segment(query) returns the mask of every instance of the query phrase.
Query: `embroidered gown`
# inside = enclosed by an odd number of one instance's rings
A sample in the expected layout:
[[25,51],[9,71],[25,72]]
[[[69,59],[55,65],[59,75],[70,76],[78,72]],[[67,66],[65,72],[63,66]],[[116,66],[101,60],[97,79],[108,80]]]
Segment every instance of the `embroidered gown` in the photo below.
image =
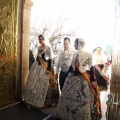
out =
[[[104,65],[106,61],[107,63],[107,56],[105,54],[101,53],[101,55],[97,55],[96,52],[94,56],[93,54],[93,64],[96,65],[96,63],[101,70],[102,72],[104,70],[105,66],[106,65]],[[97,83],[99,87],[100,92],[102,90],[107,90],[108,89],[108,85],[106,80],[105,79],[101,74],[96,68],[94,65],[96,80],[97,78]]]
[[[41,108],[55,107],[57,105],[58,99],[58,93],[55,93],[59,91],[56,90],[56,91],[51,88],[50,85],[50,80],[44,69],[41,64],[37,57],[36,61],[33,64],[30,70],[27,81],[24,94],[24,98],[25,102],[33,106],[39,107],[39,108],[43,107]],[[52,55],[51,55],[52,53],[51,48],[47,46],[46,45],[45,50],[39,50],[39,46],[38,49],[38,54],[40,54],[40,55],[44,61],[46,61],[48,65],[48,70],[51,70]]]
[[[87,81],[84,78],[76,69],[75,71],[69,70],[71,71],[66,80],[64,84],[63,88],[58,105],[57,112],[57,117],[61,119],[59,120],[97,120],[96,109],[94,100],[94,96],[90,89],[90,88]],[[80,68],[86,68],[86,67],[89,63],[90,67],[92,63],[91,61],[92,59],[90,54],[83,54],[85,55],[81,57],[81,61]]]

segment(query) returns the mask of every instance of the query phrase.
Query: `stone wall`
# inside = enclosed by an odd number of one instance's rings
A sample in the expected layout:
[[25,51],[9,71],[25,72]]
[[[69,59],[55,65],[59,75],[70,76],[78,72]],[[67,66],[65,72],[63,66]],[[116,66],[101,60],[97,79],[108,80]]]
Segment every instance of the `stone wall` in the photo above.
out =
[[30,34],[30,13],[31,7],[33,3],[32,4],[31,0],[24,0],[23,3],[23,10],[22,8],[23,12],[22,27],[22,57],[21,55],[22,59],[21,64],[22,68],[21,66],[22,74],[22,96],[23,96],[25,85],[26,83],[29,70],[29,65],[28,67],[29,63],[29,48]]

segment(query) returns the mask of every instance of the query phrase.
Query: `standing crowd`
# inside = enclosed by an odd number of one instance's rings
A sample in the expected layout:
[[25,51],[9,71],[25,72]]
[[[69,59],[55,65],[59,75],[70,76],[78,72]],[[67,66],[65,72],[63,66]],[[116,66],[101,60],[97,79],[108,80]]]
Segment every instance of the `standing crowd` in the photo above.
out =
[[110,64],[107,62],[107,58],[105,54],[103,54],[102,49],[101,47],[97,47],[95,53],[90,52],[85,50],[85,41],[81,38],[76,38],[74,44],[75,50],[73,50],[70,46],[70,38],[66,37],[65,37],[63,42],[64,48],[63,50],[60,50],[58,55],[56,61],[55,69],[53,69],[52,64],[52,51],[51,47],[45,44],[44,36],[39,34],[38,39],[38,40],[40,44],[37,49],[37,58],[34,60],[29,72],[24,93],[24,100],[28,107],[34,107],[42,109],[51,108],[56,108],[56,115],[57,119],[62,120],[100,120],[102,116],[101,111],[100,92],[108,89],[109,82],[110,80],[109,76],[107,72]]

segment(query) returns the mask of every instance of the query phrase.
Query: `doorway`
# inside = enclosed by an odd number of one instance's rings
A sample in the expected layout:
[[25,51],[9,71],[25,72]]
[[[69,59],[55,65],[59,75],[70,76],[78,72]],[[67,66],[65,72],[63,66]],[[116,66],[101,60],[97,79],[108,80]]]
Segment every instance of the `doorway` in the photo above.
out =
[[[71,0],[72,1],[67,0],[63,0],[59,2],[60,1],[53,0],[49,2],[47,0],[43,0],[39,1],[40,0],[35,0],[34,3],[33,7],[31,9],[31,39],[30,39],[33,44],[33,51],[36,46],[38,46],[37,39],[37,35],[41,34],[45,34],[47,41],[50,37],[49,29],[50,31],[54,29],[55,29],[58,24],[59,26],[59,19],[64,25],[63,29],[63,33],[67,32],[67,33],[71,32],[75,33],[73,35],[69,34],[64,34],[72,39],[72,46],[74,43],[74,41],[76,37],[81,37],[86,40],[87,45],[86,48],[87,49],[92,52],[96,47],[102,47],[103,51],[106,52],[108,59],[111,59],[112,50],[113,43],[114,39],[115,28],[115,2],[114,0],[108,1],[110,0],[75,0],[77,1]],[[107,97],[107,96],[110,92],[110,88],[109,86],[109,90],[101,95],[101,98],[103,109],[107,109],[106,103]],[[58,39],[58,44],[55,40],[55,44],[57,43],[58,45],[56,50],[61,49],[63,45],[62,46],[62,38],[59,39],[59,36]],[[110,65],[109,70],[109,75],[111,78],[111,66],[113,65]],[[104,118],[106,110],[104,110]],[[54,45],[52,42],[50,44]],[[50,27],[52,26],[53,28]],[[69,32],[67,31],[70,30]]]

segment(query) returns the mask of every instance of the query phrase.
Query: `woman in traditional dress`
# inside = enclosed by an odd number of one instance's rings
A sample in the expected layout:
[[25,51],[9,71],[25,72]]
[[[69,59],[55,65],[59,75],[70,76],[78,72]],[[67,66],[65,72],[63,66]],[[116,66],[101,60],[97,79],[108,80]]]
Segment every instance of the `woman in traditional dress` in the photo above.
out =
[[99,88],[100,94],[101,108],[104,109],[104,110],[102,114],[104,116],[106,116],[106,112],[105,112],[107,109],[107,105],[104,103],[107,102],[103,99],[107,98],[107,97],[109,93],[109,88],[110,78],[108,73],[109,71],[108,72],[109,66],[110,64],[108,63],[106,54],[103,52],[101,47],[97,47],[93,55],[93,62],[95,74],[97,82]]
[[[57,117],[62,120],[98,120],[98,117],[99,119],[101,115],[100,106],[99,96],[98,89],[96,82],[96,80],[93,73],[94,73],[92,65],[92,53],[90,53],[84,50],[85,41],[83,39],[79,38],[75,40],[75,47],[78,51],[74,53],[73,57],[72,64],[69,70],[70,71],[63,87],[63,91],[62,91],[58,105],[57,112]],[[91,72],[86,72],[87,68],[87,66],[89,71]],[[91,76],[90,78],[89,73],[90,73],[94,76]],[[91,78],[91,82],[90,80]]]
[[108,89],[109,77],[110,76],[106,75],[108,71],[109,70],[107,70],[109,65],[108,64],[110,63],[107,63],[107,56],[102,52],[102,48],[101,47],[97,47],[95,53],[93,55],[93,64],[95,68],[93,69],[95,69],[95,73],[97,81],[98,87],[99,85],[99,90],[102,91],[103,90],[107,90]]
[[55,107],[57,105],[58,99],[58,92],[57,85],[56,81],[52,75],[51,69],[52,59],[52,51],[51,47],[45,44],[44,36],[43,35],[39,35],[38,38],[40,45],[38,48],[38,52],[36,61],[33,64],[30,70],[27,81],[24,94],[24,99],[27,104],[35,107],[42,108]]

